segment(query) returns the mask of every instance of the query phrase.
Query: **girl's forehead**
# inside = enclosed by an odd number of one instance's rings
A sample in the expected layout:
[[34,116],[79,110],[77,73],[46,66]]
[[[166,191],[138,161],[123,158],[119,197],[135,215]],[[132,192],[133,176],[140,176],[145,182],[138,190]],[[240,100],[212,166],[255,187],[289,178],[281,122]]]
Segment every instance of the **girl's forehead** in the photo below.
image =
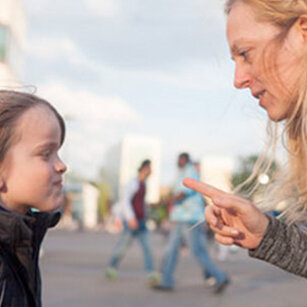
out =
[[60,124],[58,120],[53,111],[46,106],[36,106],[31,108],[24,113],[19,119],[16,126],[16,133],[20,135],[23,139],[32,137],[32,139],[37,138],[50,137],[55,136],[61,133],[61,129]]
[[19,119],[19,124],[21,125],[26,123],[29,124],[35,124],[44,123],[46,124],[41,126],[45,126],[47,124],[51,121],[57,120],[55,115],[52,110],[51,110],[46,106],[42,105],[39,105],[32,107],[27,110],[23,113]]

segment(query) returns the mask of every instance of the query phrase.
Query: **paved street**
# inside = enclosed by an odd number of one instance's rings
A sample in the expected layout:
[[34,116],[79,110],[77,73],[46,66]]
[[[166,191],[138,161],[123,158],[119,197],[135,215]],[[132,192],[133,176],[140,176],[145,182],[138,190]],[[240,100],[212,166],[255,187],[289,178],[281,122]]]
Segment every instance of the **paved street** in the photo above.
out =
[[[116,307],[220,307],[238,307],[242,306],[255,307],[265,306],[272,307],[307,307],[307,282],[303,279],[284,272],[262,262],[248,258],[245,251],[240,250],[237,254],[231,254],[228,260],[219,265],[231,275],[231,283],[227,290],[220,296],[213,295],[204,285],[199,269],[194,260],[189,254],[181,254],[176,275],[177,284],[175,293],[158,293],[146,288],[142,257],[139,247],[135,242],[124,259],[120,269],[120,276],[116,282],[110,282],[105,279],[104,271],[111,249],[118,237],[101,232],[71,232],[60,230],[52,230],[48,235],[44,245],[44,254],[41,265],[44,290],[43,299],[45,307],[63,306],[68,307],[89,307],[93,306]],[[153,239],[156,261],[158,265],[161,259],[165,242],[161,236],[155,235]]]

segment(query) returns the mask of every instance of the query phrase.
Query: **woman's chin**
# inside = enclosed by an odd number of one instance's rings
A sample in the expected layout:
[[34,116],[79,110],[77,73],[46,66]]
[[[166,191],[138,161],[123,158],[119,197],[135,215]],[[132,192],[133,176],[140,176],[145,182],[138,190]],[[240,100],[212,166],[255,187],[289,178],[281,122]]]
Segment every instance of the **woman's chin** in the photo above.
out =
[[277,122],[285,120],[287,117],[287,113],[285,112],[280,112],[279,110],[269,109],[271,108],[266,108],[266,109],[268,116],[272,121]]

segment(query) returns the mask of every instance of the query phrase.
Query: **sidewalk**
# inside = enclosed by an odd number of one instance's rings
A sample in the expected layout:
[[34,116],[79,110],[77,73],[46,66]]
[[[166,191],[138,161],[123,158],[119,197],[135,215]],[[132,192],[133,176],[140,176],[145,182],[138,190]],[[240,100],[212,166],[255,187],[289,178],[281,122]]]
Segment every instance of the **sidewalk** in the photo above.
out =
[[[181,256],[176,274],[177,285],[175,293],[158,293],[146,288],[141,251],[136,241],[132,246],[122,263],[118,280],[114,282],[110,282],[105,279],[104,271],[111,249],[118,237],[103,233],[69,232],[56,230],[49,233],[44,245],[44,256],[41,262],[41,267],[43,283],[43,307],[90,307],[94,306],[113,307],[224,307],[263,307],[307,307],[307,301],[306,280],[284,272],[270,265],[249,258],[245,251],[241,250],[219,265],[230,274],[232,282],[223,295],[215,296],[205,287],[199,269],[194,260],[189,254]],[[155,235],[153,239],[156,263],[160,262],[163,253],[164,241],[162,237]]]

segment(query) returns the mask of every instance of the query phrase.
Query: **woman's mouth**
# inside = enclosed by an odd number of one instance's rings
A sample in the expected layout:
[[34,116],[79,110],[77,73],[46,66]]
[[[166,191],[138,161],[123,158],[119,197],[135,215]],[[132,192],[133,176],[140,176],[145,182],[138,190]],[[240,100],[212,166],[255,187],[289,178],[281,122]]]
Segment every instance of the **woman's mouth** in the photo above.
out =
[[262,108],[266,107],[264,105],[264,92],[260,95],[259,96],[258,100],[259,98],[259,104]]
[[264,94],[267,92],[264,90],[261,91],[252,93],[252,94],[255,98],[259,100],[259,105],[264,108]]

